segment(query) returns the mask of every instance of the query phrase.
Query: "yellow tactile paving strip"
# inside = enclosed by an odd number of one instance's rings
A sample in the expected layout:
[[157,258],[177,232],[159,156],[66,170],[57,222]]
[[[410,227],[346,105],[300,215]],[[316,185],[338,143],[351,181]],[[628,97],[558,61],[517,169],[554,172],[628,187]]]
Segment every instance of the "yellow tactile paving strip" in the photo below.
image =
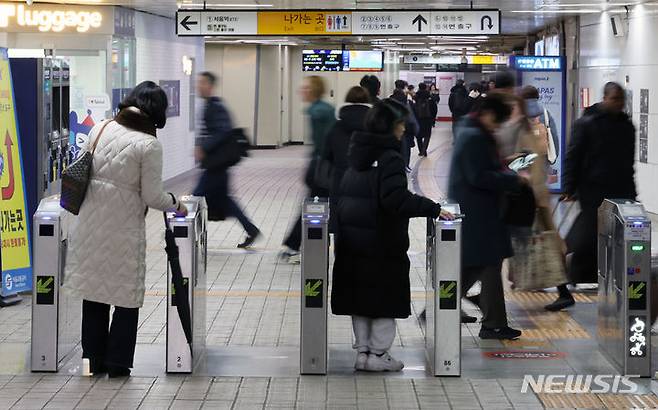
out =
[[[515,302],[519,304],[524,308],[534,307],[537,305],[543,306],[554,301],[556,297],[556,293],[554,293],[519,291],[509,291],[505,293],[506,300]],[[591,295],[580,293],[574,293],[573,296],[577,303],[595,303],[597,299],[597,295]]]
[[545,408],[550,409],[576,408],[583,409],[628,409],[632,408],[647,409],[653,409],[658,408],[658,398],[653,395],[612,394],[576,393],[539,393],[538,396]]
[[524,337],[532,339],[590,339],[591,335],[581,326],[566,312],[548,313],[550,312],[542,313],[532,313],[528,316],[536,326],[536,329],[524,329]]

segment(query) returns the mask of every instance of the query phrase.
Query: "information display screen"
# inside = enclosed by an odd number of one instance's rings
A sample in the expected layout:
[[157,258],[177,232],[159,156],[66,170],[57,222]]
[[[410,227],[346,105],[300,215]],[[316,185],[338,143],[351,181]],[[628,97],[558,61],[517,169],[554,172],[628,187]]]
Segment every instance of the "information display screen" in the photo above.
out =
[[340,50],[303,50],[302,57],[302,65],[303,71],[313,72],[314,71],[342,71],[342,56],[343,52]]
[[357,50],[343,51],[343,71],[361,71],[370,72],[383,71],[383,52],[379,51]]

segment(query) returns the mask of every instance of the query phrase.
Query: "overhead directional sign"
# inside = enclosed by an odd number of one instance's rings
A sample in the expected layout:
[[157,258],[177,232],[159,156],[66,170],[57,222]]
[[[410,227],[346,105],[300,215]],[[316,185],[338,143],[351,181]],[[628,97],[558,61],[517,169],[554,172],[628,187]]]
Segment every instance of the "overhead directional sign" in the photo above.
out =
[[500,35],[500,11],[479,9],[453,10],[293,10],[255,11],[179,10],[177,14],[176,31],[179,36],[271,36],[294,35],[312,36],[316,35],[329,36],[342,36],[349,35],[370,36],[393,35],[397,36],[420,35]]

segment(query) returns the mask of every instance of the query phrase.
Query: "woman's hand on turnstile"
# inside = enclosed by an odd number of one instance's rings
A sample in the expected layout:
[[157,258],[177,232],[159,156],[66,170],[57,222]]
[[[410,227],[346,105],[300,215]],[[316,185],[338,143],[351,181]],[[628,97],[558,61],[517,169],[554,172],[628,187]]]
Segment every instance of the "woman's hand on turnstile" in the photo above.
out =
[[455,220],[455,216],[450,212],[443,209],[440,210],[439,219],[443,220],[447,220],[450,221]]

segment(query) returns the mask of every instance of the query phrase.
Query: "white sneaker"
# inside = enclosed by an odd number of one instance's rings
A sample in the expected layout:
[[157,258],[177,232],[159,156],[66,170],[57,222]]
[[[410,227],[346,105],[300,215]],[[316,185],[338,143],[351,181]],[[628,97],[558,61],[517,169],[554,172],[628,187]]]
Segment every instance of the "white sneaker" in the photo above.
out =
[[365,368],[366,371],[375,372],[393,371],[396,372],[400,371],[404,368],[404,364],[400,361],[395,359],[387,352],[380,356],[370,353],[368,357]]
[[301,262],[301,257],[300,252],[292,250],[288,248],[286,248],[286,250],[280,252],[279,255],[280,260],[287,262],[285,263],[294,264],[300,264]]
[[301,262],[301,254],[298,252],[294,253],[291,253],[288,258],[288,263],[291,264],[300,264]]
[[362,352],[358,352],[355,364],[355,369],[361,371],[366,370],[366,365],[368,358],[368,353]]

